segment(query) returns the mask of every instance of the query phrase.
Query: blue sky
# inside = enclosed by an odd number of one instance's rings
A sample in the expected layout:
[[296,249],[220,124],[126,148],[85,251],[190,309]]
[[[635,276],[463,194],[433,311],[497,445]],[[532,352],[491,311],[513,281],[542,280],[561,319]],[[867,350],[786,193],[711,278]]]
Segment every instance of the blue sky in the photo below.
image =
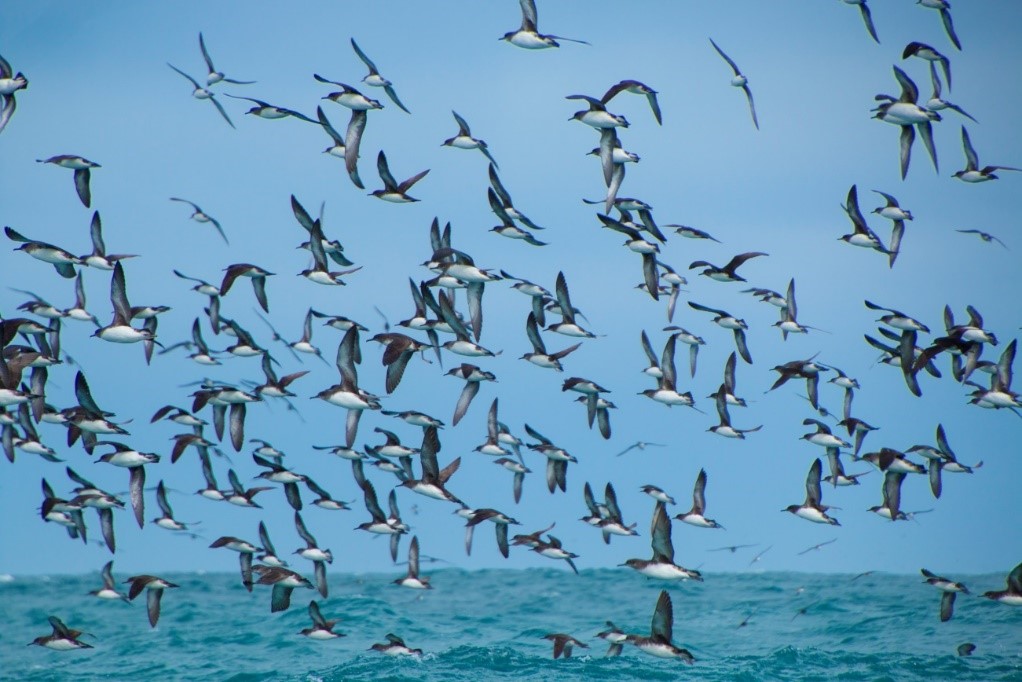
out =
[[[347,315],[381,332],[375,305],[394,323],[412,313],[406,280],[427,278],[428,226],[434,215],[453,224],[453,242],[478,262],[553,287],[557,271],[565,271],[573,299],[599,335],[567,359],[564,376],[524,363],[527,299],[500,282],[486,287],[483,345],[505,353],[481,364],[500,380],[483,387],[463,422],[442,432],[441,464],[463,457],[449,488],[472,505],[500,508],[534,530],[557,520],[556,533],[585,569],[647,556],[651,501],[637,489],[654,482],[674,494],[684,512],[697,471],[708,470],[708,510],[728,531],[674,525],[678,561],[707,572],[744,569],[751,555],[706,552],[733,543],[774,547],[758,566],[777,570],[998,572],[1017,564],[1018,417],[968,406],[966,388],[923,376],[921,400],[909,394],[898,371],[881,365],[861,337],[877,328],[863,298],[906,311],[938,331],[945,302],[963,317],[966,303],[978,307],[1003,344],[984,355],[994,360],[1022,323],[1011,282],[1019,269],[1019,176],[971,187],[949,177],[964,165],[959,126],[966,121],[982,164],[1022,165],[1017,119],[1022,89],[1009,75],[1022,63],[1022,6],[1006,1],[954,5],[954,21],[965,51],[952,48],[937,13],[908,2],[873,4],[880,45],[868,38],[857,9],[837,2],[633,3],[620,21],[621,3],[539,2],[540,30],[592,42],[532,53],[497,40],[521,22],[517,3],[304,3],[300,9],[272,3],[108,3],[95,8],[54,2],[10,2],[0,29],[0,54],[32,81],[0,139],[1,221],[28,235],[86,254],[90,214],[74,195],[70,171],[34,162],[56,154],[79,154],[99,163],[91,184],[110,252],[142,254],[125,265],[130,301],[173,306],[159,323],[162,343],[184,340],[204,301],[170,273],[173,268],[215,282],[230,263],[252,262],[278,273],[267,284],[272,323],[288,338],[298,338],[306,308]],[[736,426],[765,425],[742,443],[705,432],[717,421],[710,395],[734,346],[729,335],[680,302],[674,321],[707,339],[695,380],[678,370],[703,412],[663,407],[635,394],[651,386],[638,336],[644,328],[661,349],[665,307],[632,288],[642,280],[639,262],[579,199],[603,196],[594,130],[567,119],[579,108],[565,94],[599,95],[625,77],[658,89],[665,125],[656,126],[643,98],[622,94],[609,107],[632,121],[620,139],[643,160],[629,167],[622,194],[650,202],[659,223],[681,223],[710,231],[723,245],[671,237],[660,259],[682,271],[694,259],[720,263],[745,250],[771,254],[742,266],[750,285],[782,290],[795,277],[801,321],[827,331],[781,341],[774,309],[737,292],[744,287],[691,276],[686,299],[729,310],[748,320],[753,366],[738,366],[738,387],[751,406],[731,411]],[[161,404],[188,404],[188,381],[262,379],[257,359],[229,359],[209,372],[174,352],[145,366],[140,348],[100,342],[87,325],[67,322],[62,343],[83,368],[100,405],[130,420],[131,445],[167,456],[147,473],[151,484],[165,479],[178,519],[201,522],[195,541],[118,516],[117,571],[237,570],[234,558],[206,548],[220,534],[255,540],[257,523],[264,519],[278,550],[288,553],[301,544],[280,491],[262,494],[263,512],[229,507],[191,495],[203,482],[193,454],[169,464],[169,440],[178,427],[147,422]],[[943,498],[934,501],[922,475],[904,482],[903,508],[935,510],[914,522],[890,523],[864,511],[880,502],[880,474],[872,473],[857,488],[823,491],[842,528],[816,526],[777,511],[804,498],[804,473],[822,450],[799,440],[811,411],[795,382],[767,395],[775,364],[814,355],[860,379],[853,413],[882,429],[867,438],[867,449],[930,443],[940,422],[963,463],[985,462],[975,475],[945,475]],[[285,463],[354,505],[354,512],[304,511],[307,526],[335,555],[334,571],[392,571],[384,541],[350,530],[368,518],[347,464],[309,448],[342,441],[344,411],[307,398],[337,381],[335,369],[312,360],[301,366],[274,344],[284,372],[311,370],[294,385],[303,421],[275,402],[251,407],[245,436],[269,440],[289,454]],[[340,160],[320,153],[330,140],[318,127],[293,120],[269,121],[243,115],[248,103],[221,98],[238,128],[233,131],[165,62],[201,78],[200,29],[219,69],[256,85],[215,87],[313,114],[318,103],[341,131],[349,111],[321,98],[332,90],[312,80],[313,72],[357,86],[365,71],[348,44],[353,36],[391,81],[412,115],[397,110],[379,89],[361,88],[386,106],[368,117],[360,169],[369,190],[379,187],[373,160],[382,147],[398,180],[429,167],[432,172],[411,192],[421,203],[396,206],[377,201],[351,185]],[[67,493],[63,468],[21,453],[0,484],[1,573],[96,571],[108,558],[106,548],[69,541],[62,529],[38,519],[40,477]],[[949,111],[934,128],[941,171],[936,175],[918,140],[907,180],[898,175],[898,129],[869,118],[876,92],[898,92],[890,66],[897,64],[929,95],[927,64],[899,57],[911,39],[931,44],[951,58],[954,89],[943,94],[979,119],[978,126]],[[542,457],[531,452],[522,504],[512,503],[510,475],[471,449],[485,440],[485,410],[499,396],[501,418],[521,436],[526,421],[579,457],[568,470],[569,494],[546,492]],[[487,527],[468,558],[453,506],[400,491],[400,505],[426,553],[465,567],[522,567],[548,564],[528,551],[501,559]],[[486,203],[486,159],[479,153],[440,147],[456,130],[452,108],[488,143],[517,207],[547,229],[540,249],[488,233],[496,222]],[[840,243],[851,225],[839,207],[856,182],[864,214],[883,203],[869,189],[889,191],[914,213],[893,271],[882,256]],[[287,200],[293,192],[311,211],[325,201],[325,230],[362,269],[342,288],[320,287],[294,275],[309,265]],[[26,287],[63,307],[73,301],[73,285],[11,245],[0,258],[0,312],[12,317]],[[419,409],[449,422],[462,383],[415,359],[385,409]],[[612,480],[627,522],[637,522],[642,538],[615,539],[609,548],[583,523],[582,482],[599,489]],[[611,389],[613,440],[586,429],[584,410],[559,388],[567,376],[588,377]],[[126,490],[125,471],[91,463],[81,448],[63,448],[63,429],[42,425],[41,433],[67,463],[108,490]],[[270,345],[247,281],[223,299],[223,312]],[[711,36],[742,67],[755,96],[761,131],[752,128],[744,96],[728,85],[732,73],[708,43]],[[419,431],[377,414],[365,415],[357,443],[375,443],[374,425],[391,429],[418,446]],[[171,195],[192,199],[221,221],[232,245],[195,223]],[[90,310],[109,320],[108,274],[85,271]],[[360,384],[383,395],[381,351],[365,342]],[[51,371],[50,403],[72,404],[74,367]],[[313,340],[332,358],[341,334],[318,326]],[[953,231],[970,227],[998,234],[1011,251]],[[245,450],[230,456],[244,479],[259,473]],[[843,392],[825,385],[820,402],[838,412]],[[614,458],[636,439],[668,444]],[[833,537],[837,543],[803,557],[795,553]],[[869,224],[887,240],[889,225],[874,215]],[[392,481],[372,472],[382,498]],[[547,333],[552,350],[573,341]],[[217,460],[217,476],[225,486],[227,463]],[[226,345],[203,327],[214,349]]]

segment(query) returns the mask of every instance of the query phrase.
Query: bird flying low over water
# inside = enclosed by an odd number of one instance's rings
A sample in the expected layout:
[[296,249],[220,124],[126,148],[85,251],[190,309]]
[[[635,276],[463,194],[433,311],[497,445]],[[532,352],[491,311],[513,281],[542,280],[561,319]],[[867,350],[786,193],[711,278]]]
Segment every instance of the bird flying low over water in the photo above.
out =
[[953,607],[958,593],[970,594],[966,586],[962,583],[953,581],[949,579],[937,575],[924,568],[920,569],[925,582],[941,591],[940,619],[942,623],[951,619],[953,615]]
[[82,631],[68,628],[59,617],[50,615],[48,620],[53,632],[49,635],[36,637],[29,645],[35,645],[58,651],[64,651],[93,648],[93,646],[81,640],[82,636],[87,634]]
[[589,646],[583,642],[568,634],[560,633],[551,633],[543,635],[543,639],[549,640],[553,642],[553,657],[555,660],[562,657],[566,659],[571,657],[575,646],[576,647],[589,649]]
[[147,612],[150,625],[155,628],[160,616],[162,594],[166,589],[179,587],[179,586],[159,577],[150,575],[136,575],[128,578],[125,582],[130,584],[128,596],[130,600],[134,600],[144,589],[147,593]]
[[653,513],[650,532],[653,555],[650,560],[636,559],[630,559],[621,565],[630,567],[646,577],[664,580],[686,580],[691,579],[702,582],[702,575],[698,570],[686,568],[675,563],[673,543],[671,538],[672,530],[671,520],[666,511],[666,504],[662,501],[657,501]]
[[1022,606],[1022,562],[1019,565],[1015,566],[1006,578],[1006,589],[998,591],[990,591],[983,593],[983,597],[1011,606]]
[[691,665],[696,659],[688,650],[677,646],[673,642],[673,628],[674,618],[672,601],[670,595],[666,590],[662,590],[657,601],[651,624],[651,633],[649,637],[632,635],[629,640],[635,646],[644,653],[660,658],[677,658]]

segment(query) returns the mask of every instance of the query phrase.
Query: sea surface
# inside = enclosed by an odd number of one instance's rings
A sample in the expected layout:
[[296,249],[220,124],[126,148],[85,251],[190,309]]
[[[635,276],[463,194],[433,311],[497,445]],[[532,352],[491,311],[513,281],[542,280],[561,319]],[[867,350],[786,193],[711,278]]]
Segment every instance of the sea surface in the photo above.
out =
[[[425,563],[422,574],[431,575],[435,590],[421,592],[395,586],[392,575],[329,574],[330,598],[322,599],[311,590],[295,590],[290,611],[271,615],[269,588],[257,586],[251,595],[242,588],[239,574],[166,574],[181,587],[166,592],[158,628],[149,628],[143,595],[134,603],[100,600],[86,594],[101,585],[99,575],[16,577],[0,582],[0,678],[15,680],[209,680],[238,682],[264,680],[328,681],[357,680],[680,680],[1022,680],[1022,610],[960,594],[951,622],[939,622],[939,593],[916,576],[785,573],[712,574],[704,582],[664,583],[643,578],[627,569],[584,570],[580,576],[556,569],[461,571]],[[628,645],[620,658],[605,658],[606,644],[595,636],[609,619],[627,632],[647,634],[660,589],[667,589],[674,603],[674,643],[689,649],[697,659],[693,665],[650,657]],[[53,613],[70,627],[85,631],[94,649],[61,653],[25,644],[50,631],[46,618]],[[341,618],[336,629],[347,636],[322,643],[297,634],[310,624],[306,606],[316,597],[326,619]],[[425,652],[421,659],[395,659],[367,650],[391,631]],[[590,645],[567,660],[551,660],[552,647],[543,634],[567,632]],[[974,593],[1003,588],[1004,575],[958,576]],[[977,645],[973,657],[957,657],[956,647],[967,641]]]

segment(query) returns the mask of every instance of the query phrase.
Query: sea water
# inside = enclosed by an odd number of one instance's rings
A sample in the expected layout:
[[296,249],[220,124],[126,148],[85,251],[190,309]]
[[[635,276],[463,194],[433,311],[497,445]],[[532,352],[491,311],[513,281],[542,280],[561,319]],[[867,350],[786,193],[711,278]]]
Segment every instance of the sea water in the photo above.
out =
[[[958,597],[952,621],[939,622],[940,592],[915,575],[774,573],[710,574],[704,582],[669,583],[646,579],[627,568],[582,571],[581,575],[558,569],[461,571],[424,563],[422,574],[432,576],[433,590],[411,590],[392,584],[395,575],[330,574],[328,599],[309,589],[295,589],[289,611],[270,613],[270,588],[257,585],[250,595],[241,584],[239,574],[166,574],[179,588],[165,591],[158,627],[149,628],[143,594],[132,604],[97,599],[86,593],[101,586],[100,575],[16,577],[0,584],[0,678],[14,680],[203,680],[228,681],[287,680],[317,682],[356,680],[474,681],[503,680],[1022,680],[1022,611],[974,595],[1004,587],[1004,575],[958,576],[974,594]],[[694,654],[695,664],[654,658],[627,644],[621,657],[605,658],[606,643],[595,637],[609,619],[626,632],[647,635],[660,590],[670,593],[674,611],[674,642]],[[25,644],[50,632],[47,616],[56,615],[72,628],[84,631],[93,649],[59,652]],[[341,619],[335,630],[347,636],[329,641],[312,641],[298,633],[311,624],[306,607],[316,598],[326,619]],[[425,653],[421,658],[392,658],[367,649],[391,632]],[[553,660],[547,633],[568,633],[588,644],[569,659]],[[966,641],[977,645],[973,657],[957,657],[956,648]]]

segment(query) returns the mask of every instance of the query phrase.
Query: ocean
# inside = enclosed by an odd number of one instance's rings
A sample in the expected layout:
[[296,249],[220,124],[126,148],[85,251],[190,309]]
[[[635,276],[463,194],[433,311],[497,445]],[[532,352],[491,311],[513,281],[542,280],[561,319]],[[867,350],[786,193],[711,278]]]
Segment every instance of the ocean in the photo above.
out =
[[[166,592],[157,629],[148,627],[144,594],[133,603],[99,600],[86,593],[101,586],[99,574],[14,578],[0,584],[0,678],[15,680],[214,680],[218,682],[390,680],[442,681],[530,680],[1022,680],[1022,608],[1007,607],[974,595],[1003,587],[1004,575],[958,576],[974,594],[958,596],[952,621],[939,622],[940,593],[913,575],[873,574],[862,576],[798,573],[724,573],[707,575],[705,582],[665,583],[644,578],[626,568],[585,570],[578,576],[560,569],[454,571],[435,563],[422,565],[436,589],[424,592],[399,587],[390,582],[399,574],[329,574],[330,598],[322,599],[312,590],[296,589],[288,612],[270,614],[270,588],[256,586],[252,595],[244,590],[238,574],[166,574],[181,587]],[[595,637],[608,619],[629,633],[648,634],[654,608],[661,589],[669,591],[674,607],[674,641],[696,656],[694,665],[650,657],[629,644],[619,658],[605,658],[606,643]],[[50,614],[91,635],[84,638],[95,649],[59,652],[25,644],[51,631],[46,620]],[[326,619],[341,618],[335,629],[347,636],[321,643],[297,634],[310,623],[306,606],[315,597]],[[396,659],[367,650],[393,632],[425,653],[420,659]],[[567,660],[552,660],[552,645],[541,637],[553,632],[570,634],[589,645]],[[956,647],[967,641],[977,645],[973,657],[957,657]]]

